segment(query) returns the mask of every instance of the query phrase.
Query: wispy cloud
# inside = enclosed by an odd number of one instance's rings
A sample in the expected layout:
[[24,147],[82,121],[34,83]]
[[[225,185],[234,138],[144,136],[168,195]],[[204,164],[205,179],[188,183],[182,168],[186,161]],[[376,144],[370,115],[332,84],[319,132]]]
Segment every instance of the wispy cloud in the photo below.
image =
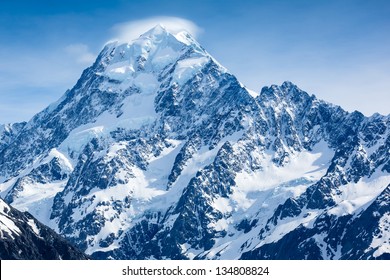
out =
[[118,40],[124,42],[129,42],[137,38],[144,33],[158,24],[160,24],[166,28],[170,32],[175,34],[181,31],[185,30],[189,33],[196,38],[203,30],[193,22],[189,20],[182,18],[176,17],[158,16],[160,17],[152,17],[140,20],[124,22],[115,25],[112,29],[114,36],[113,40]]
[[78,44],[73,44],[69,45],[65,48],[65,52],[69,55],[74,58],[77,63],[82,64],[90,64],[94,62],[96,55],[91,52],[90,51],[88,46],[84,44],[80,43],[76,43]]

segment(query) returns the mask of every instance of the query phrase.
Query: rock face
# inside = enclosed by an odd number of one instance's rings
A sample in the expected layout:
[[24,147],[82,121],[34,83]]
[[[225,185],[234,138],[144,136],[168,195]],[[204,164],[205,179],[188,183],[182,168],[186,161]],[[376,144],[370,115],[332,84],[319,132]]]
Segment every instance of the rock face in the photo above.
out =
[[76,85],[57,102],[38,114],[26,124],[7,146],[0,151],[1,196],[16,208],[28,211],[94,258],[137,259],[349,259],[389,258],[389,203],[390,161],[389,116],[374,115],[368,118],[358,112],[351,113],[308,94],[290,82],[263,88],[258,95],[247,89],[212,57],[188,33],[171,34],[158,25],[131,43],[110,43],[102,51],[93,65],[84,71]]
[[87,256],[79,250],[57,234],[51,229],[41,223],[28,213],[23,213],[10,206],[0,199],[0,259],[5,260],[51,260],[56,259],[79,260],[86,260]]
[[20,123],[16,123],[10,124],[0,125],[0,151],[4,149],[9,145],[22,129],[25,125],[27,123],[24,122]]

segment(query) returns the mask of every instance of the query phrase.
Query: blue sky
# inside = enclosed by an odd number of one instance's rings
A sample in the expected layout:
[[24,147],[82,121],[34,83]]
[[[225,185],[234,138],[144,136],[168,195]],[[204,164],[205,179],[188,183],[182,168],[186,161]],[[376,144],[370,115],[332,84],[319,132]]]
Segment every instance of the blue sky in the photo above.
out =
[[264,86],[281,83],[286,80],[292,81],[302,89],[314,94],[321,99],[340,105],[348,111],[358,110],[367,115],[377,112],[389,115],[390,101],[390,1],[378,0],[318,0],[314,1],[306,0],[287,1],[283,0],[244,0],[184,1],[153,0],[133,1],[107,0],[84,1],[80,0],[56,1],[33,1],[1,0],[0,21],[0,123],[28,120],[36,113],[59,98],[66,90],[75,84],[83,69],[89,66],[107,41],[122,35],[124,30],[137,31],[154,22],[163,21],[173,24],[181,24],[192,31],[205,49],[250,89],[258,91]]

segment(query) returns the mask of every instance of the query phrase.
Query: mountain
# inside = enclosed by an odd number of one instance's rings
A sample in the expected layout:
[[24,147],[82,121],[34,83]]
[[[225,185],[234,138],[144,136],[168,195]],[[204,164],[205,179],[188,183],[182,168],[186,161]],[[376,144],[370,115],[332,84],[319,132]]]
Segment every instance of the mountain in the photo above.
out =
[[0,153],[1,196],[16,208],[26,210],[94,258],[105,259],[360,259],[389,258],[389,212],[388,193],[390,178],[389,147],[389,116],[375,115],[367,117],[358,112],[351,113],[308,94],[290,82],[263,88],[260,93],[255,93],[244,86],[186,32],[172,34],[159,25],[132,42],[112,42],[106,45],[92,66],[84,71],[75,86],[60,99],[32,118]]
[[10,206],[0,199],[0,259],[16,260],[25,259],[34,259],[41,260],[50,259],[72,259],[83,260],[88,259],[88,257],[57,234],[53,230],[42,224],[27,212],[23,213]]
[[26,123],[27,122],[22,122],[20,123],[16,123],[10,124],[0,125],[0,151],[2,150],[12,142],[13,138],[15,138],[17,135],[19,133]]

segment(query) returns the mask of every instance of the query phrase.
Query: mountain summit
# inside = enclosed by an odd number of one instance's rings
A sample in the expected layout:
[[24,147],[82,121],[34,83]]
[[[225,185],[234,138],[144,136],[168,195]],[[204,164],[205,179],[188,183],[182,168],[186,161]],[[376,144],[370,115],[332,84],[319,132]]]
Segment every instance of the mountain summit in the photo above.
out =
[[369,118],[358,112],[348,113],[339,107],[317,99],[290,82],[263,88],[258,95],[248,91],[241,83],[212,57],[186,32],[171,34],[159,25],[129,43],[113,42],[106,45],[92,66],[84,71],[75,86],[58,101],[36,115],[0,147],[1,196],[19,210],[27,210],[93,258],[110,259],[348,259],[389,258],[390,249],[387,231],[389,224],[389,116],[375,115]]

